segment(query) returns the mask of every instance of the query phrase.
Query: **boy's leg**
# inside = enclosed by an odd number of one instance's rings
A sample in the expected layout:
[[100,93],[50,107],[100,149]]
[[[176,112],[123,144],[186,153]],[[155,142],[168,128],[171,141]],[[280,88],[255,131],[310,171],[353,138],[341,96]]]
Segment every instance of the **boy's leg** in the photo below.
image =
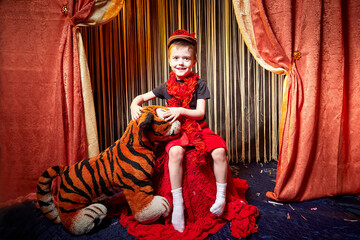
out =
[[226,155],[226,150],[223,148],[217,148],[212,151],[211,155],[213,159],[214,163],[214,173],[216,181],[217,189],[216,200],[212,207],[210,208],[210,212],[218,216],[222,215],[224,211],[226,203],[226,193],[227,179],[227,175],[228,165]]
[[182,187],[183,166],[183,159],[185,150],[183,147],[179,146],[174,146],[170,148],[169,153],[169,173],[171,185],[171,189],[173,190]]
[[171,190],[173,197],[173,205],[172,222],[174,229],[180,232],[183,232],[185,228],[184,209],[183,199],[182,192],[182,185],[183,165],[182,165],[185,149],[180,146],[172,146],[169,151],[169,173],[171,186]]

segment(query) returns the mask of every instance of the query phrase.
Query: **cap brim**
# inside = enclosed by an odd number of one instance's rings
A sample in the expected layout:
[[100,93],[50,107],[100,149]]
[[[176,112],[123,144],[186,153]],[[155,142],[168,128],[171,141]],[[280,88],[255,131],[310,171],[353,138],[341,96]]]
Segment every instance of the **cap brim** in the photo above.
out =
[[168,49],[172,43],[177,40],[183,40],[188,42],[196,46],[197,44],[197,40],[194,38],[190,36],[184,35],[176,35],[172,36],[168,39],[167,44]]

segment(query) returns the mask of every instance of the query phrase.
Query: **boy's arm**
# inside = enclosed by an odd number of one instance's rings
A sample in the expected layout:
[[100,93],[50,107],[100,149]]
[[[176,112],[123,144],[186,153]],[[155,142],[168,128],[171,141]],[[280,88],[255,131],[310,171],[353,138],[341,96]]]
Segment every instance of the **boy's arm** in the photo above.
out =
[[141,110],[143,110],[143,108],[141,106],[143,103],[151,100],[157,97],[155,95],[152,91],[150,91],[146,93],[138,96],[134,98],[130,106],[132,120],[136,120],[141,114]]
[[169,108],[170,110],[165,113],[163,115],[166,121],[169,121],[174,122],[178,117],[182,116],[195,120],[201,120],[203,119],[205,115],[206,105],[206,99],[197,99],[196,109],[188,109],[180,107],[173,107]]

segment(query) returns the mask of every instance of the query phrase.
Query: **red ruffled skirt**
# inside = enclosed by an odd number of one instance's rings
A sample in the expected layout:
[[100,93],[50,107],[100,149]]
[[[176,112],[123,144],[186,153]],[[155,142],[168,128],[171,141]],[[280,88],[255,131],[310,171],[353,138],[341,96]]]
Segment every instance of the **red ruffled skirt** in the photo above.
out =
[[[226,149],[226,144],[224,140],[218,135],[213,132],[208,126],[206,122],[204,122],[200,125],[201,129],[201,137],[203,140],[205,144],[206,149],[204,150],[209,153],[213,150],[217,148],[222,148]],[[165,151],[168,153],[171,147],[176,146],[188,147],[192,148],[191,147],[190,141],[186,133],[183,133],[180,138],[171,141],[167,143],[165,147]],[[159,163],[159,158],[157,162]]]

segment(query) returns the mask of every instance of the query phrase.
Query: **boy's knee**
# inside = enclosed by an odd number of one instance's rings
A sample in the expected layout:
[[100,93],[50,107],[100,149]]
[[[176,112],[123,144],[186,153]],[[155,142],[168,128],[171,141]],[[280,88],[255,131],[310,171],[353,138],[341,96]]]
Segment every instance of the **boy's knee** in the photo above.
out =
[[183,158],[185,150],[183,147],[177,146],[173,146],[175,147],[170,148],[169,153],[169,161],[181,161]]
[[211,154],[212,157],[215,162],[221,162],[226,161],[226,150],[223,148],[216,148],[218,149],[214,149]]

